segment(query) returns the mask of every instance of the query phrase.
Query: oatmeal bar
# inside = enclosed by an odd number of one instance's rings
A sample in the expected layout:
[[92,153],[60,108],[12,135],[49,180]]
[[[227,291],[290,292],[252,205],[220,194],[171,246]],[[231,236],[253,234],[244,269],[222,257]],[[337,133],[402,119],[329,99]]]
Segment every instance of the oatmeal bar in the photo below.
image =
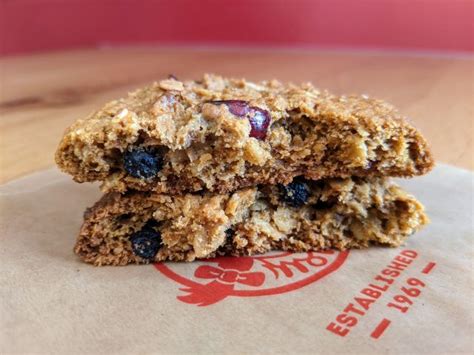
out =
[[56,153],[57,165],[79,182],[101,181],[103,192],[135,190],[172,194],[205,190],[224,193],[259,184],[290,183],[296,175],[313,180],[332,178],[391,176],[408,177],[425,173],[433,166],[433,159],[425,141],[418,131],[407,123],[390,104],[363,96],[337,96],[314,88],[311,84],[295,85],[269,81],[254,83],[241,79],[229,79],[207,74],[202,80],[182,82],[171,77],[134,92],[126,98],[110,102],[98,111],[72,125],[65,134]]
[[85,219],[74,250],[84,261],[97,265],[121,265],[169,260],[180,260],[189,261],[221,255],[249,255],[274,250],[303,251],[327,249],[363,248],[373,245],[398,246],[411,234],[428,222],[423,207],[420,203],[384,178],[336,178],[317,181],[306,181],[298,176],[290,185],[268,185],[241,189],[229,194],[213,194],[208,192],[199,194],[171,195],[148,192],[108,193],[85,213]]

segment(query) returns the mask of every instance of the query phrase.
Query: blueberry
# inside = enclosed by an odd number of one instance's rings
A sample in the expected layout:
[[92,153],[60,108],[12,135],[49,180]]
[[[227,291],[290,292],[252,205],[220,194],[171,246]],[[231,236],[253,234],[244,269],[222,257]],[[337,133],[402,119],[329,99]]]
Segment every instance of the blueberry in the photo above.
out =
[[162,158],[153,151],[140,148],[134,148],[125,152],[123,158],[123,165],[128,174],[136,178],[146,179],[150,178],[154,176],[161,170],[163,163]]
[[159,249],[162,241],[161,238],[161,234],[157,231],[150,227],[145,226],[143,229],[137,232],[130,236],[130,240],[132,245],[132,249],[134,254],[144,259],[149,260],[153,260]]
[[235,233],[235,232],[236,231],[231,228],[227,228],[229,229],[225,230],[226,239],[230,240],[234,237]]
[[304,182],[294,181],[286,186],[282,185],[279,185],[280,193],[280,200],[284,202],[288,205],[294,207],[300,207],[306,203],[310,195],[310,191],[308,186]]

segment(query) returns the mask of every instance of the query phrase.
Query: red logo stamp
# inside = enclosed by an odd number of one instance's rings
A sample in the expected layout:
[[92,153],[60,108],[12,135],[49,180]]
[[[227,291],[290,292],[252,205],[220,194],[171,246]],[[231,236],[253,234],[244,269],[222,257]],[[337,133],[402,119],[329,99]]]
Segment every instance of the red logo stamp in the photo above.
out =
[[248,297],[274,295],[292,291],[312,283],[335,271],[343,264],[349,253],[348,251],[341,252],[329,250],[329,251],[298,253],[282,252],[250,257],[222,257],[191,263],[158,263],[154,265],[162,274],[184,286],[179,289],[185,293],[176,298],[183,302],[200,306],[207,306],[218,302],[230,296]]

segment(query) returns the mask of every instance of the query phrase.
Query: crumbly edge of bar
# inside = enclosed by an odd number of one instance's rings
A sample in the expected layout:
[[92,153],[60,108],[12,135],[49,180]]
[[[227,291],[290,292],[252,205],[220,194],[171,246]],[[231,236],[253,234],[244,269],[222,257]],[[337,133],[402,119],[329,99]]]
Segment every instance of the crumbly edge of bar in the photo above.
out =
[[[207,76],[200,82],[181,82],[166,80],[130,94],[128,98],[109,103],[103,109],[76,123],[66,132],[55,155],[59,167],[80,182],[101,180],[103,192],[116,191],[123,192],[129,189],[175,194],[205,189],[222,193],[257,184],[288,183],[295,176],[303,175],[310,179],[358,176],[411,176],[424,174],[433,167],[433,159],[425,139],[387,103],[362,96],[337,97],[307,85],[298,86],[281,84],[273,81],[256,84],[241,80],[224,79],[216,76]],[[131,147],[155,147],[164,157],[164,166],[154,179],[143,180],[128,175],[122,167],[122,154]],[[273,122],[264,141],[249,136],[250,126],[247,120],[235,117],[224,105],[214,105],[208,101],[230,99],[246,100],[252,105],[269,111]]]
[[[140,264],[150,262],[133,254],[129,237],[152,219],[159,222],[163,245],[153,261],[189,261],[221,255],[252,255],[274,250],[282,250],[299,252],[312,250],[362,248],[377,245],[396,247],[403,243],[407,237],[428,222],[423,206],[400,188],[384,179],[329,179],[321,182],[311,182],[311,196],[306,205],[300,208],[290,207],[280,202],[278,188],[273,186],[243,189],[230,194],[189,194],[178,196],[135,192],[122,195],[115,193],[107,194],[85,213],[84,223],[80,231],[74,251],[86,262],[96,265],[124,265],[132,263]],[[232,237],[225,235],[230,228],[233,232]]]

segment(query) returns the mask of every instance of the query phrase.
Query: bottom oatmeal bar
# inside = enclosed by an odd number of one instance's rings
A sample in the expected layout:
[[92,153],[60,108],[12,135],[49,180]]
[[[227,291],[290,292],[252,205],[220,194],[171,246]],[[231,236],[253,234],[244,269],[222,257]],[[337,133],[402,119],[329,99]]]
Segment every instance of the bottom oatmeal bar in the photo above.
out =
[[74,250],[84,261],[98,265],[121,265],[169,260],[192,261],[196,259],[213,257],[217,255],[249,255],[273,250],[302,251],[328,249],[364,248],[374,244],[394,247],[401,245],[408,236],[428,222],[423,206],[414,198],[386,179],[380,178],[356,178],[309,181],[297,178],[290,185],[268,186],[242,189],[230,194],[190,194],[175,196],[145,192],[130,192],[124,195],[113,193],[107,194],[85,213],[83,224]]

